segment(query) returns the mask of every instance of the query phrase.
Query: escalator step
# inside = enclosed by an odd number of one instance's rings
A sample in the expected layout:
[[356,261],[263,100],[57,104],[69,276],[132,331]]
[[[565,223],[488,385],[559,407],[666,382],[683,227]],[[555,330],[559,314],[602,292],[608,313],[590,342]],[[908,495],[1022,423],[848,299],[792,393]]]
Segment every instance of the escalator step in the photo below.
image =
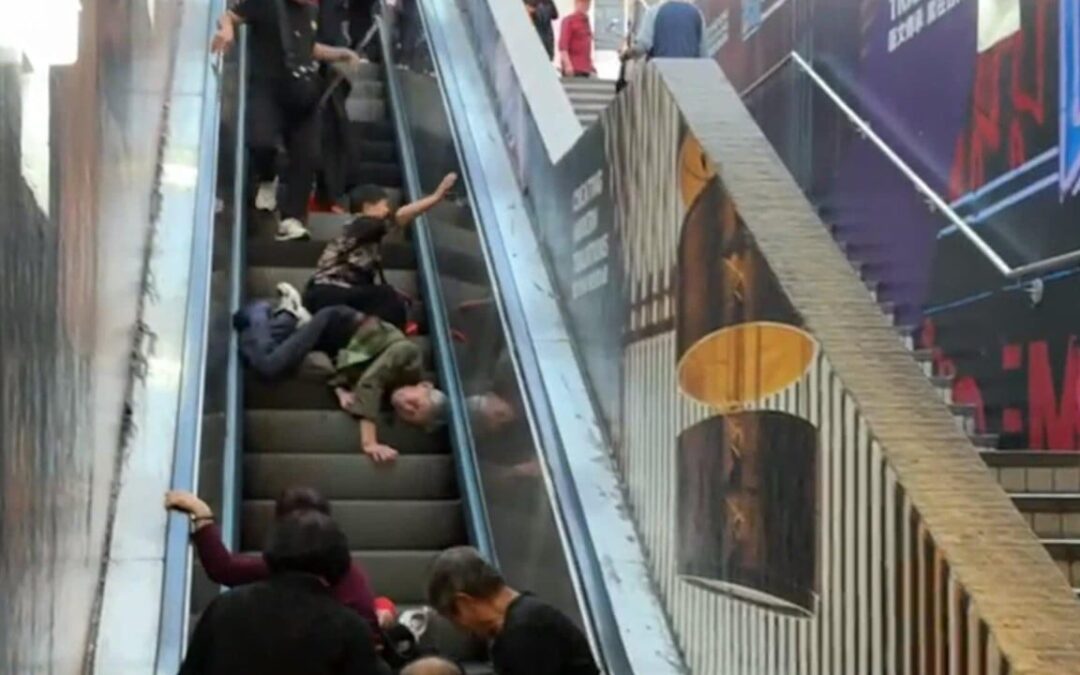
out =
[[289,487],[299,485],[315,488],[329,499],[347,499],[376,500],[383,499],[434,500],[449,499],[456,496],[456,483],[452,458],[449,454],[401,456],[393,465],[378,465],[359,453],[347,454],[320,454],[306,452],[301,454],[248,454],[244,459],[244,494],[246,499],[274,499]]
[[377,162],[365,157],[357,157],[349,164],[347,177],[349,184],[356,185],[371,184],[399,189],[402,185],[402,173],[399,165],[395,162]]
[[346,113],[349,120],[357,122],[368,123],[382,122],[387,119],[387,107],[384,101],[380,99],[366,98],[362,98],[351,96],[346,100]]
[[390,143],[396,144],[396,134],[393,126],[389,121],[383,120],[374,120],[370,121],[350,121],[351,138],[358,139],[362,142],[371,141]]
[[[315,239],[305,241],[277,242],[269,238],[250,238],[246,246],[248,264],[254,267],[298,267],[311,270],[315,265],[328,242]],[[404,242],[386,242],[381,248],[383,264],[386,269],[416,270],[417,262],[414,245]],[[313,238],[316,232],[312,230]]]
[[376,74],[372,76],[355,78],[350,81],[350,97],[381,99],[385,99],[385,86],[380,74]]
[[397,145],[393,142],[374,139],[360,138],[358,146],[358,151],[359,159],[370,162],[398,163],[399,159]]
[[[250,409],[265,410],[338,410],[338,404],[330,388],[322,381],[297,377],[274,383],[268,383],[246,373],[244,398],[246,407]],[[425,373],[425,379],[435,381],[436,377],[434,373]]]
[[[337,453],[352,455],[359,453],[357,421],[343,412],[331,410],[250,410],[246,411],[245,436],[245,453]],[[403,453],[424,455],[449,452],[449,443],[445,428],[430,432],[400,422],[387,420],[378,425],[378,439]]]
[[[460,500],[428,501],[356,501],[334,500],[331,504],[331,511],[335,520],[344,532],[352,549],[422,549],[437,550],[457,545],[466,540],[461,504]],[[245,500],[243,504],[241,544],[244,549],[263,549],[274,520],[274,502],[270,500]]]
[[[247,298],[276,298],[276,285],[281,282],[287,282],[302,290],[312,274],[313,269],[294,267],[249,267],[247,271]],[[485,299],[491,297],[491,292],[487,285],[459,279],[447,274],[442,277],[440,285],[444,299],[448,307],[455,307],[465,302]],[[387,282],[409,297],[418,300],[422,300],[419,294],[417,273],[413,271],[391,269],[386,271]],[[482,278],[475,272],[469,276],[477,280]]]
[[[247,271],[247,282],[246,287],[247,297],[252,299],[261,298],[276,298],[276,287],[278,283],[285,282],[289,283],[301,290],[305,287],[313,272],[313,268],[289,267],[249,267]],[[386,274],[387,282],[410,297],[417,297],[417,275],[415,271],[407,270],[387,269]]]
[[425,584],[428,571],[440,551],[434,550],[353,550],[353,557],[368,573],[376,594],[390,597],[399,605],[422,605],[426,602],[425,597],[426,591]]

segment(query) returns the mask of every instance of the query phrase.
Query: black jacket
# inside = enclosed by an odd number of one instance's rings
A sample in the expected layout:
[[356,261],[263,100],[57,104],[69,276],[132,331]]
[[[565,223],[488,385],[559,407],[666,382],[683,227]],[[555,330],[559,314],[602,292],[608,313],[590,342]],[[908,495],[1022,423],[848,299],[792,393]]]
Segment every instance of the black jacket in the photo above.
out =
[[553,21],[559,18],[559,12],[553,0],[525,0],[525,4],[535,9],[532,19],[543,44],[550,58],[554,56],[554,36]]
[[374,675],[378,673],[376,655],[369,626],[360,616],[337,602],[321,579],[305,574],[280,574],[267,580],[232,590],[216,598],[204,612],[193,635],[179,675]]

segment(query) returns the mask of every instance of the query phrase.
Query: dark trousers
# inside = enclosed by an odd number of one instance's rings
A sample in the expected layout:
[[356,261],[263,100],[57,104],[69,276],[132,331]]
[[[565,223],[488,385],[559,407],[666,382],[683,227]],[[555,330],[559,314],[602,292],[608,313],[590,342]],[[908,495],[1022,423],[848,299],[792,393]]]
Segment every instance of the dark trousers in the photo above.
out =
[[311,284],[307,285],[303,299],[305,307],[314,312],[322,308],[337,305],[345,305],[365,314],[377,316],[381,319],[400,328],[404,327],[407,319],[406,302],[391,285],[365,285],[346,287],[329,284]]
[[252,80],[249,88],[247,142],[251,153],[251,168],[254,179],[259,182],[271,182],[277,174],[277,155],[280,140],[286,151],[286,165],[281,177],[283,185],[279,189],[279,211],[283,219],[294,218],[302,221],[306,219],[308,203],[316,170],[320,164],[321,133],[321,117],[316,110],[298,107],[285,99],[285,94],[276,82]]
[[339,307],[330,307],[314,313],[310,322],[297,328],[298,320],[293,314],[281,311],[273,312],[268,302],[256,302],[241,310],[241,325],[245,324],[240,333],[240,350],[245,363],[262,378],[269,380],[278,380],[291,374],[299,368],[307,354],[324,346],[324,339],[333,322],[340,319],[342,312],[352,317],[356,316],[350,311],[345,312]]

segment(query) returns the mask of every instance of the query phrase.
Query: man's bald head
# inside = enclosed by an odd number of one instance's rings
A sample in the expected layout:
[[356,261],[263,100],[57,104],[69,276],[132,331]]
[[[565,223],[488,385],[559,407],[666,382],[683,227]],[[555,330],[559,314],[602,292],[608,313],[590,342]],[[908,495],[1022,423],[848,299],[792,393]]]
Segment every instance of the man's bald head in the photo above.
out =
[[401,675],[465,675],[462,669],[456,664],[448,660],[437,657],[428,657],[416,661],[408,665],[401,671]]

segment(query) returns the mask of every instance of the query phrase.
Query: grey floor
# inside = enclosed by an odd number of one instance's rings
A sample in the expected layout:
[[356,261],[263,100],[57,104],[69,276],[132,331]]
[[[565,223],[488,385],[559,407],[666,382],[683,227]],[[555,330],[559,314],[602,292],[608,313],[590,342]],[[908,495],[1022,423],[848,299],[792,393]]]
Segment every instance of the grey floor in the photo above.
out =
[[64,18],[55,16],[46,30],[27,23],[18,32],[33,43],[51,42],[74,48],[78,58],[73,65],[50,65],[40,56],[36,62],[12,48],[0,49],[0,599],[0,673],[81,673],[98,589],[107,511],[122,434],[121,424],[147,236],[154,214],[156,175],[163,106],[175,39],[177,5],[170,0],[82,0],[76,48],[57,28]]

